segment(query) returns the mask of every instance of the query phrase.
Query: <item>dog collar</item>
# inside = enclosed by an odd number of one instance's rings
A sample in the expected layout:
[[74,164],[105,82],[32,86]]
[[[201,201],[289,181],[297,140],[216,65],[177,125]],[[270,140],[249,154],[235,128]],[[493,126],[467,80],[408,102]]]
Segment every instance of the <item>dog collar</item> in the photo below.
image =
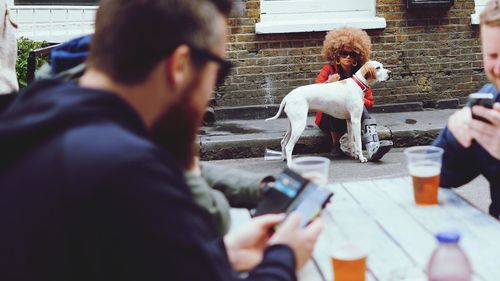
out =
[[355,76],[357,75],[353,75],[352,78],[357,85],[361,88],[364,93],[366,93],[367,92],[369,88],[368,85],[367,85],[361,81]]

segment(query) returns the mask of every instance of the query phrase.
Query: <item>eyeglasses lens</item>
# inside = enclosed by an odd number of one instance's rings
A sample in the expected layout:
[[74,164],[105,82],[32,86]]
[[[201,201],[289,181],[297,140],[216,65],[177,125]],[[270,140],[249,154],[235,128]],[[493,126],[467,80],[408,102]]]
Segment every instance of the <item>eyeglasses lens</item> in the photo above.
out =
[[346,58],[348,56],[352,58],[356,58],[358,54],[357,53],[352,51],[352,52],[343,51],[339,53],[341,57]]
[[203,61],[211,61],[215,62],[219,65],[219,69],[217,74],[216,87],[217,87],[221,86],[224,82],[225,78],[229,75],[232,65],[231,61],[222,58],[211,53],[210,51],[195,47],[191,45],[190,44],[190,48],[193,50],[192,54],[199,59]]

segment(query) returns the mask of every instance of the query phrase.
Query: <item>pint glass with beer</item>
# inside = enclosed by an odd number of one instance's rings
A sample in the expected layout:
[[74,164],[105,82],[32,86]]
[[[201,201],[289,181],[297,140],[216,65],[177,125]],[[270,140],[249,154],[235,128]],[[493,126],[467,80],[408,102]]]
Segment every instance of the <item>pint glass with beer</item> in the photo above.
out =
[[435,146],[417,146],[415,147],[407,148],[404,152],[406,156],[408,169],[413,181],[414,196],[416,204],[421,205],[429,205],[438,204],[438,190],[440,178],[441,164],[443,152],[443,149]]
[[365,281],[366,268],[366,264],[367,254],[363,250],[363,249],[354,244],[350,243],[345,243],[341,245],[336,247],[332,250],[331,259],[334,277],[334,281]]

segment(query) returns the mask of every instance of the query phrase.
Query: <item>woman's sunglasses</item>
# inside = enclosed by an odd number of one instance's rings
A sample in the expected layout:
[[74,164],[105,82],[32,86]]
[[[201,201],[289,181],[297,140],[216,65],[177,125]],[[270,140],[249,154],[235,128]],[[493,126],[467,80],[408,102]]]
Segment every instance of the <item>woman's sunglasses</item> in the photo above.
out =
[[351,58],[357,58],[358,56],[358,54],[357,53],[353,51],[349,52],[345,51],[341,51],[340,53],[339,51],[339,55],[343,58],[345,58],[349,56]]
[[217,74],[216,87],[221,86],[224,82],[225,79],[229,74],[232,67],[232,63],[228,60],[222,58],[218,56],[207,50],[195,47],[191,45],[188,45],[192,52],[193,57],[200,60],[205,61],[211,61],[215,62],[219,64],[219,69]]

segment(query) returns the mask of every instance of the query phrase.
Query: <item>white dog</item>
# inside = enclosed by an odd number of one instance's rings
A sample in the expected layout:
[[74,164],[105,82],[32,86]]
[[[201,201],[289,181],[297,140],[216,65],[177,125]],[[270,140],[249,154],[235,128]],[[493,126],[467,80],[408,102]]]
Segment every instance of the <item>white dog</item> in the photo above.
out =
[[293,90],[282,100],[278,113],[273,117],[266,119],[266,121],[278,118],[284,108],[289,120],[288,129],[281,142],[282,154],[283,160],[286,156],[288,166],[290,167],[292,162],[292,152],[295,145],[299,139],[306,126],[307,116],[309,110],[314,111],[320,111],[340,119],[346,119],[347,123],[347,135],[349,143],[351,147],[350,151],[353,158],[358,159],[362,162],[368,162],[362,153],[361,136],[361,118],[363,110],[363,100],[365,93],[373,83],[385,81],[389,79],[390,75],[390,71],[384,68],[382,64],[376,61],[367,61],[351,78],[331,83],[315,84],[303,86],[297,88]]

